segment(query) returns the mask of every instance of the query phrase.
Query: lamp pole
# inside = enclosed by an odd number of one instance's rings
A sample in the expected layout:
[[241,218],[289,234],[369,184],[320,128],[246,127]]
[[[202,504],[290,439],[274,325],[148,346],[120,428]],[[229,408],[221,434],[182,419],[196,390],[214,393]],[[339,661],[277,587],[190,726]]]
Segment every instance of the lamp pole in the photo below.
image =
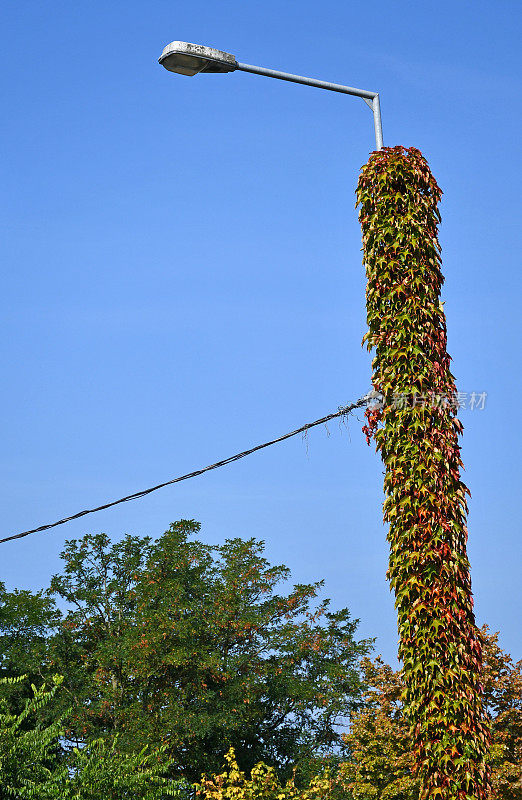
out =
[[382,124],[380,108],[379,93],[315,79],[238,62],[234,55],[209,47],[178,41],[174,41],[165,47],[158,61],[168,70],[180,74],[192,76],[201,72],[214,73],[223,73],[235,71],[241,71],[345,94],[360,97],[371,109],[373,114],[375,133],[376,149],[380,150],[383,146]]

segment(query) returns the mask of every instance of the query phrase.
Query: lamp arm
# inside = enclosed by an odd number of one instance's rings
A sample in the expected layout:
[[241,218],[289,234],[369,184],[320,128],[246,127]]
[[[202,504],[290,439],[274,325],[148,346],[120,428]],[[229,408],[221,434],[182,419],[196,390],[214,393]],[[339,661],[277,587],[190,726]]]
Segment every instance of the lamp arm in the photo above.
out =
[[381,116],[379,94],[375,92],[370,91],[305,77],[288,73],[242,63],[236,61],[235,69],[242,71],[291,82],[360,97],[372,108],[374,120],[376,145],[377,150],[382,149],[383,145],[382,122]]

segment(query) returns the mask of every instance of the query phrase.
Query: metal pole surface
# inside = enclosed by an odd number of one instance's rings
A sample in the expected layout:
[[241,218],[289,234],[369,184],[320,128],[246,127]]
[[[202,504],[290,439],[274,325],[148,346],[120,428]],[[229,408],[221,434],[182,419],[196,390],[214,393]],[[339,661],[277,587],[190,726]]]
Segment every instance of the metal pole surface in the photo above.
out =
[[376,149],[379,150],[383,148],[383,143],[382,122],[380,108],[380,101],[379,96],[377,93],[372,100],[372,108],[373,112],[375,129],[376,145]]
[[314,87],[363,98],[366,101],[371,101],[371,105],[373,112],[375,129],[376,149],[380,150],[383,146],[382,123],[381,118],[379,97],[378,93],[370,91],[319,80],[247,64],[236,62],[236,69],[242,71]]

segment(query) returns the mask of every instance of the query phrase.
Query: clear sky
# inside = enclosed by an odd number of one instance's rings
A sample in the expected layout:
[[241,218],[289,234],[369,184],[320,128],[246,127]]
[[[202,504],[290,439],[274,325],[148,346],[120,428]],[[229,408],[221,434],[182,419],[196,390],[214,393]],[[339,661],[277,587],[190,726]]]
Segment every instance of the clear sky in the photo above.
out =
[[[370,358],[359,344],[365,331],[364,280],[354,193],[358,173],[374,143],[371,113],[362,100],[240,73],[183,78],[166,72],[156,63],[163,46],[176,39],[211,45],[235,54],[238,60],[380,91],[385,144],[420,147],[444,191],[442,237],[450,353],[461,392],[488,392],[485,410],[463,410],[465,479],[472,491],[469,546],[478,621],[502,632],[501,643],[521,658],[520,431],[520,75],[516,70],[522,8],[517,0],[456,0],[251,2],[240,0],[82,2],[20,0],[4,9],[2,45],[3,247],[2,537],[193,470],[316,419],[369,390]],[[269,449],[223,469],[63,527],[0,546],[1,577],[10,588],[41,588],[59,568],[63,540],[102,530],[115,540],[127,533],[156,536],[179,517],[201,520],[203,540],[215,542],[235,536],[264,538],[270,560],[290,565],[296,582],[325,578],[327,595],[361,619],[361,634],[378,637],[377,650],[392,661],[397,643],[395,614],[386,579],[387,547],[382,520],[382,466],[365,442],[357,418],[342,433],[337,423]]]

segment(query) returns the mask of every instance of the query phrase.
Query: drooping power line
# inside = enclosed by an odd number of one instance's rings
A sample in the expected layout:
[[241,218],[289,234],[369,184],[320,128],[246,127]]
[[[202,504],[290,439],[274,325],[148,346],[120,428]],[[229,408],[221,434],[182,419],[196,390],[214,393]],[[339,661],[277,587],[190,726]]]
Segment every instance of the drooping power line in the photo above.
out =
[[136,492],[116,500],[108,502],[99,506],[81,511],[54,522],[42,525],[38,527],[2,538],[0,544],[11,540],[19,539],[34,533],[45,531],[79,518],[114,506],[119,504],[140,498],[167,486],[195,477],[233,462],[260,450],[304,432],[314,427],[327,422],[337,417],[345,416],[368,402],[369,396],[367,395],[351,405],[341,406],[337,411],[315,421],[302,426],[277,438],[254,447],[205,467],[156,485],[150,488]]

